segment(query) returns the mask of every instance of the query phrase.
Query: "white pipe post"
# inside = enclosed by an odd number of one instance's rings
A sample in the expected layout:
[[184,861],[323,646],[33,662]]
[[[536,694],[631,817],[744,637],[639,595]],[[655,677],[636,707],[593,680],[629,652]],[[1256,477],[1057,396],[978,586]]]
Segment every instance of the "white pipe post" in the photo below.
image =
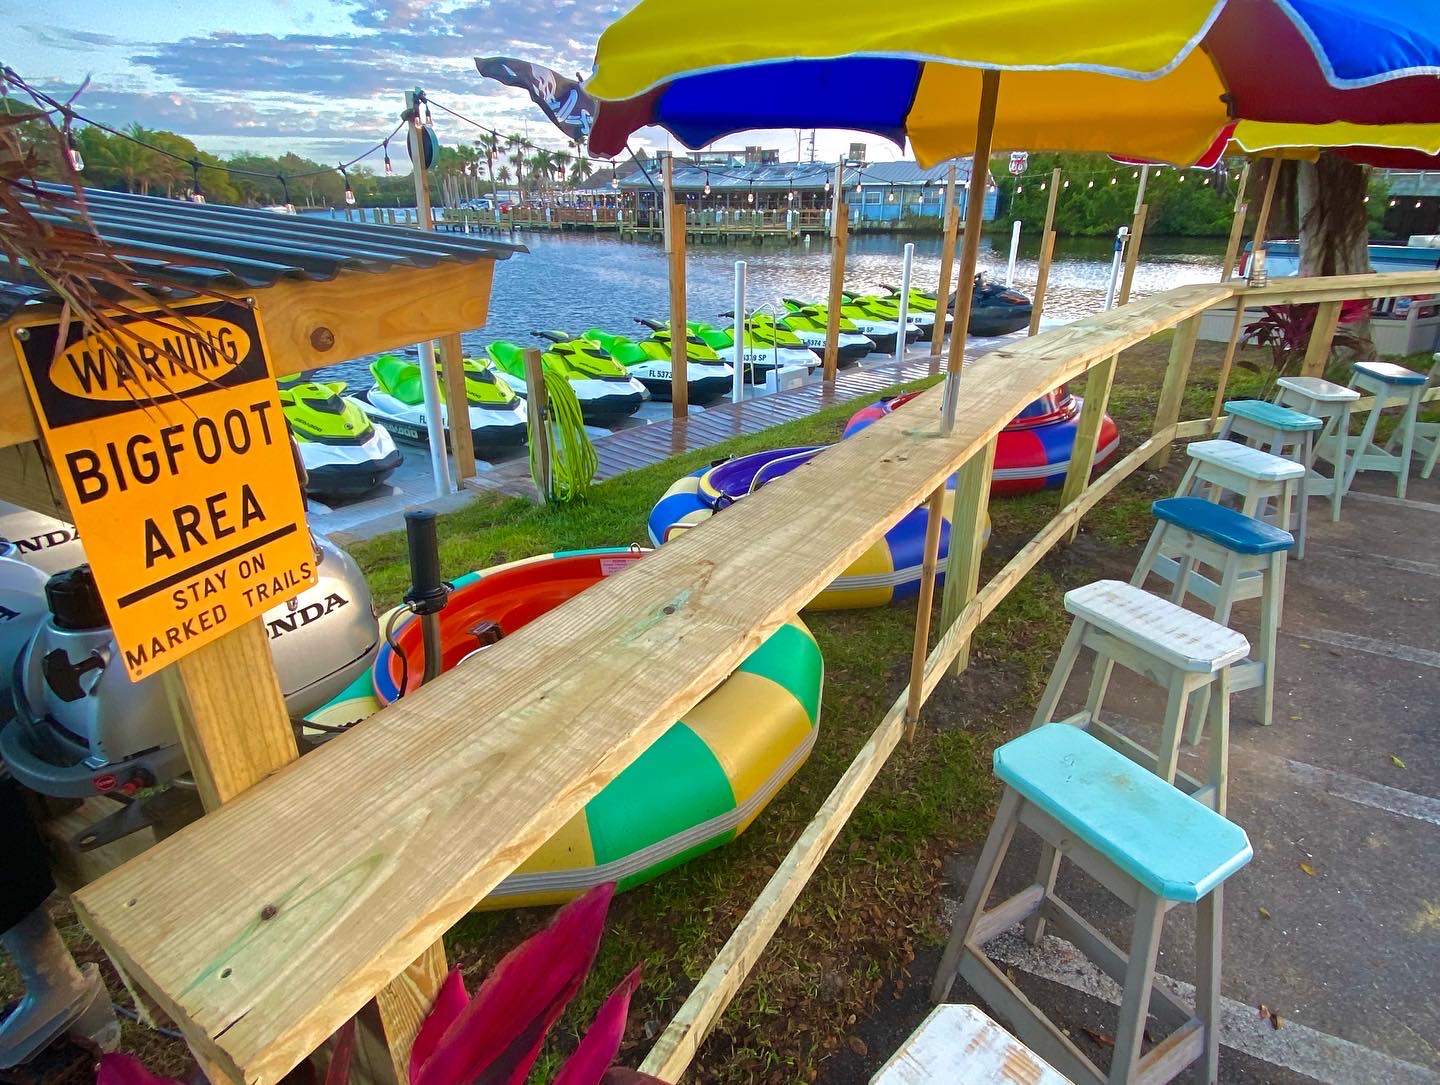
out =
[[[450,470],[445,428],[442,414],[437,366],[433,340],[427,339],[418,344],[424,413],[436,496],[445,496],[451,492]],[[417,200],[417,212],[429,210],[428,173],[424,157],[423,130],[413,118],[408,125],[408,140]],[[407,110],[413,111],[417,108],[418,91],[406,92]]]
[[1123,226],[1117,230],[1111,271],[1103,308],[1107,310],[1113,308],[1116,299],[1119,280],[1124,263],[1125,252],[1129,234],[1129,227]]
[[[897,337],[894,357],[898,361],[903,360],[906,349],[906,333],[909,311],[909,297],[911,286],[913,260],[915,249],[914,243],[908,243],[904,246],[898,319],[899,333]],[[937,306],[937,325],[932,334],[942,334],[945,309],[942,304]]]
[[746,290],[746,274],[747,266],[745,261],[735,261],[734,269],[733,341],[734,345],[733,356],[734,371],[732,379],[732,402],[739,403],[743,398],[744,370],[744,359],[745,347],[744,343]]
[[1016,264],[1022,224],[1020,220],[1014,220],[1012,227],[1012,234],[1005,280],[1005,285],[1008,289],[1013,286],[1014,275]]

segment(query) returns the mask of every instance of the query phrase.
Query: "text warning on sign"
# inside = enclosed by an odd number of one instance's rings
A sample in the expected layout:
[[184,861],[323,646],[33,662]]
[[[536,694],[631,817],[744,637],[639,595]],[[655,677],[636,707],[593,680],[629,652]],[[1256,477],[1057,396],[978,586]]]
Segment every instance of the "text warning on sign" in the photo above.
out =
[[32,325],[17,345],[51,457],[103,597],[125,667],[133,679],[149,675],[312,585],[317,574],[298,481],[257,312],[238,302],[210,301],[175,306],[172,312],[114,316],[121,331],[89,334],[76,323],[58,351],[59,324]]

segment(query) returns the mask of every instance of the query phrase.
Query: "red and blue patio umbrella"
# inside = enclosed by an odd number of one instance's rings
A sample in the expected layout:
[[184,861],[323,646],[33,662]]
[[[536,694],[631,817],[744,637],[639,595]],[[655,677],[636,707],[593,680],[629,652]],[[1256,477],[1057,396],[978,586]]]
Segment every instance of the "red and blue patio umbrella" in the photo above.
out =
[[[661,125],[690,147],[747,129],[830,127],[864,130],[911,146],[925,165],[974,150],[981,71],[1004,72],[994,124],[994,145],[1038,150],[1114,152],[1179,164],[1196,162],[1231,120],[1315,124],[1342,121],[1367,127],[1440,121],[1440,5],[1431,0],[1010,0],[1003,4],[965,0],[912,0],[875,18],[857,19],[850,7],[799,0],[644,0],[603,33],[588,90],[602,101],[590,141],[596,154],[616,154],[633,131],[647,125]],[[1355,141],[1364,146],[1388,146],[1383,132]]]

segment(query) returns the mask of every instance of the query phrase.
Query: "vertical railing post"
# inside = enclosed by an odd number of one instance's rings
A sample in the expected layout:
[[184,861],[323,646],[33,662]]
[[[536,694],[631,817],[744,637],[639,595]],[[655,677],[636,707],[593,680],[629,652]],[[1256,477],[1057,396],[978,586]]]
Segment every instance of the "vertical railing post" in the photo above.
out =
[[535,473],[534,481],[542,501],[549,501],[553,492],[553,475],[551,459],[551,430],[549,422],[548,394],[544,381],[542,352],[535,348],[526,348],[522,354],[527,393],[526,401],[528,433]]
[[844,193],[844,162],[842,158],[835,171],[832,210],[831,233],[832,251],[829,290],[827,298],[827,329],[822,372],[824,384],[834,384],[838,367],[838,343],[841,301],[848,236],[848,214]]
[[1248,208],[1248,202],[1246,198],[1246,191],[1250,170],[1250,163],[1247,159],[1242,169],[1238,184],[1234,207],[1234,213],[1222,268],[1221,283],[1227,282],[1233,277]]
[[677,201],[673,181],[673,154],[666,157],[663,169],[665,206],[663,210],[663,220],[668,226],[668,250],[672,380],[672,418],[685,418],[688,413],[688,355],[686,301],[686,260],[687,228],[683,201]]
[[[1319,303],[1310,338],[1302,364],[1302,376],[1323,376],[1326,365],[1329,359],[1335,334],[1337,330],[1342,303],[1338,301],[1327,301]],[[1416,309],[1412,306],[1412,315]]]
[[[950,525],[949,555],[943,592],[941,626],[947,629],[953,624],[977,593],[981,558],[989,525],[988,508],[998,438],[994,438],[958,470]],[[965,638],[949,673],[959,675],[969,666],[969,638]]]
[[1035,292],[1032,302],[1032,314],[1028,334],[1033,335],[1038,332],[1043,311],[1055,241],[1053,225],[1062,172],[1057,166],[1052,172],[1049,184],[1049,197],[1045,219],[1041,234],[1041,243]]
[[[1187,319],[1176,328],[1155,418],[1153,434],[1177,423],[1198,337],[1201,313]],[[1152,468],[1163,468],[1169,462],[1170,450],[1168,445],[1155,453],[1148,462]]]

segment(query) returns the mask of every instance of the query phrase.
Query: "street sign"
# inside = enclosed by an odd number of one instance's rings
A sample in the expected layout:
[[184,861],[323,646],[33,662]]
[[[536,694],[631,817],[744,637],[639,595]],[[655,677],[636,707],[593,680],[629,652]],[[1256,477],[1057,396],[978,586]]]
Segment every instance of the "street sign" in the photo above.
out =
[[1028,152],[1024,151],[1011,151],[1009,158],[1009,172],[1013,175],[1020,176],[1026,171],[1028,164]]
[[156,309],[116,315],[118,337],[70,323],[64,347],[58,351],[59,323],[33,325],[15,331],[23,372],[70,514],[81,536],[126,668],[133,680],[153,673],[312,585],[316,578],[314,551],[305,525],[303,501],[257,311],[237,301],[210,300],[173,305],[170,315]]

